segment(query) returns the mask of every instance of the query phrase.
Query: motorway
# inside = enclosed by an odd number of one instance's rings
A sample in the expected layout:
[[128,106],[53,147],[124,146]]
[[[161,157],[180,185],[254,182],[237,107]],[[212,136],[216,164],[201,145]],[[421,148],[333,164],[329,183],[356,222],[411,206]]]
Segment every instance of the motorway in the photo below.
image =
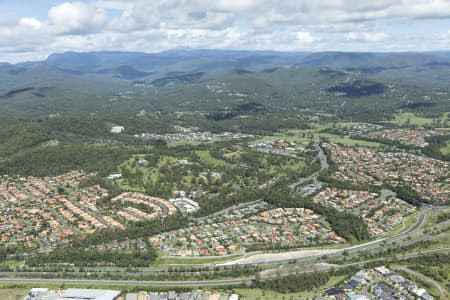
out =
[[[217,264],[195,265],[196,268],[203,268],[206,270],[211,270],[218,266],[225,268],[231,268],[236,265],[243,266],[259,266],[300,262],[321,259],[324,255],[328,258],[337,257],[345,253],[348,255],[362,251],[372,249],[378,247],[382,249],[385,244],[390,243],[398,242],[402,240],[406,240],[410,234],[417,232],[423,224],[428,214],[436,208],[428,207],[419,213],[417,222],[412,226],[406,230],[392,237],[380,239],[373,241],[332,251],[325,254],[306,255],[302,254],[300,250],[298,257],[292,256],[287,259],[282,258],[278,259],[271,259],[270,261],[266,261],[246,263],[244,259]],[[84,270],[94,272],[124,272],[130,269],[129,268],[117,267],[85,267]],[[145,267],[133,268],[133,271],[137,272],[141,271],[150,272],[163,272],[169,270],[170,266],[163,266],[159,267]],[[51,273],[49,272],[10,272],[11,276],[17,273],[24,274],[35,274],[39,276]],[[427,240],[426,236],[422,236],[419,240]],[[251,258],[253,254],[249,254],[244,258]],[[282,253],[280,253],[279,257],[283,257]],[[194,267],[190,265],[189,267]]]
[[209,280],[195,281],[147,281],[125,280],[101,280],[79,279],[54,279],[32,278],[18,278],[4,277],[0,279],[0,283],[17,284],[54,284],[58,285],[69,284],[75,285],[110,286],[146,286],[189,287],[219,286],[237,285],[246,284],[251,284],[255,277],[240,278],[232,279]]
[[[0,283],[17,284],[55,284],[60,285],[64,284],[102,286],[143,286],[188,287],[220,286],[237,285],[245,284],[249,285],[255,280],[256,276],[238,278],[228,279],[207,280],[191,281],[149,281],[127,280],[100,280],[78,279],[54,279],[34,278],[4,277],[0,278]],[[358,262],[340,265],[323,263],[316,263],[301,265],[290,266],[285,268],[276,268],[265,270],[260,273],[260,279],[264,280],[268,280],[276,278],[280,276],[289,276],[294,271],[298,274],[320,271],[328,271],[332,269],[340,269],[352,266],[363,266],[366,262],[383,261],[387,261],[386,257],[365,262]],[[434,249],[402,255],[402,259],[416,257],[432,253],[442,252],[446,253],[450,251],[450,248],[443,248],[439,249]],[[6,274],[3,271],[1,275]]]
[[[218,266],[226,268],[231,268],[236,265],[243,266],[259,266],[307,261],[319,259],[325,255],[329,258],[333,257],[337,257],[345,253],[349,255],[357,252],[379,247],[389,242],[396,242],[407,239],[410,234],[418,230],[423,224],[427,215],[434,209],[429,207],[428,207],[419,214],[417,222],[411,227],[395,236],[388,238],[384,238],[369,242],[332,251],[325,254],[305,255],[298,251],[299,253],[298,257],[290,256],[289,259],[285,259],[281,258],[268,261],[255,262],[245,263],[245,258],[251,258],[252,254],[246,255],[243,260],[239,260],[216,264],[195,265],[195,268],[203,268],[206,270],[211,270]],[[84,270],[94,272],[124,272],[130,269],[129,268],[117,267],[85,267]],[[169,270],[170,266],[163,266],[159,267],[145,267],[133,268],[133,271],[156,272],[164,272]],[[10,275],[15,275],[15,273],[26,274],[35,274],[39,276],[50,273],[48,272],[11,272]],[[280,253],[279,257],[283,257],[282,253]],[[192,264],[187,267],[194,267]]]
[[[309,273],[319,271],[328,271],[332,269],[342,269],[347,267],[356,266],[363,266],[368,263],[373,262],[388,262],[393,260],[396,261],[399,259],[397,257],[391,258],[383,257],[381,258],[373,259],[361,262],[356,262],[345,264],[340,264],[318,263],[314,263],[299,265],[294,265],[288,266],[281,268],[276,268],[265,270],[260,272],[261,278],[266,280],[270,279],[274,279],[278,276],[287,276],[294,273]],[[401,259],[407,259],[411,258],[425,255],[433,253],[448,253],[450,250],[450,248],[441,248],[435,249],[426,250],[418,252],[414,252],[401,255]]]
[[[351,254],[349,253],[357,252],[370,249],[378,246],[382,246],[389,242],[397,242],[402,240],[407,239],[410,234],[418,230],[423,224],[427,216],[434,208],[428,207],[421,212],[416,223],[408,229],[392,237],[380,239],[362,244],[340,249],[335,251],[331,252],[325,254],[328,258],[333,257],[339,256],[345,253]],[[261,261],[263,262],[249,263],[239,263],[239,259],[236,263],[231,262],[221,265],[232,265],[236,264],[244,266],[249,265],[255,266],[256,265],[264,265],[279,264],[296,262],[307,261],[316,259],[321,258],[324,254],[319,254],[315,255],[296,257],[298,258],[292,257],[288,259],[276,259],[269,262]]]
[[[250,284],[255,280],[256,276],[239,278],[208,280],[166,281],[117,280],[91,279],[60,279],[62,272],[26,272],[15,271],[11,272],[0,272],[0,283],[13,284],[55,284],[60,285],[64,284],[81,285],[110,286],[155,286],[178,287],[221,286]],[[450,253],[450,248],[440,248],[411,253],[399,254],[393,258],[385,257],[359,262],[344,264],[330,264],[322,261],[323,255],[314,255],[299,257],[295,259],[276,259],[269,262],[265,262],[239,265],[250,265],[254,266],[269,265],[273,265],[289,263],[287,266],[278,266],[263,270],[257,276],[262,280],[268,280],[276,278],[278,276],[287,276],[293,273],[307,273],[317,271],[328,271],[333,268],[338,269],[350,266],[362,266],[367,262],[385,261],[410,258],[438,252]],[[415,241],[422,241],[448,237],[448,234],[435,235],[435,236],[423,234],[422,229],[427,216],[430,212],[437,209],[433,207],[427,207],[420,212],[416,223],[406,230],[394,236],[373,241],[363,244],[340,249],[326,254],[326,259],[340,256],[345,253],[346,257],[349,258],[358,256],[362,250],[380,251],[386,248],[387,243],[396,243],[400,241],[405,242],[405,246]],[[165,271],[170,267],[150,267],[146,268],[136,268],[132,270],[127,270],[137,274],[141,271]],[[112,271],[127,272],[126,268],[95,268],[97,271],[104,272]],[[294,262],[310,261],[315,259],[314,263],[296,264],[290,264]],[[450,221],[446,221],[439,225],[447,225]],[[221,266],[224,268],[236,266],[232,264],[227,266]],[[216,265],[204,266],[210,268],[218,267]],[[94,269],[94,268],[86,268],[85,273],[90,271],[86,269]],[[56,278],[39,278],[52,276]],[[407,239],[412,236],[416,236],[412,239]]]
[[[255,254],[250,254],[241,259],[221,264],[217,264],[191,265],[186,267],[201,268],[205,270],[212,270],[217,267],[226,268],[231,268],[237,265],[242,266],[261,266],[285,264],[289,263],[290,265],[281,269],[279,267],[267,269],[261,273],[273,271],[279,273],[282,269],[282,274],[286,274],[290,268],[296,268],[296,272],[309,272],[312,270],[326,271],[332,268],[340,268],[352,265],[361,265],[366,262],[359,262],[345,265],[341,264],[337,265],[333,265],[320,262],[325,255],[327,260],[333,257],[338,257],[344,254],[348,258],[359,256],[362,251],[372,250],[373,255],[385,249],[388,243],[394,244],[403,241],[405,246],[418,241],[430,240],[447,237],[445,234],[436,236],[432,236],[423,234],[422,229],[427,216],[430,212],[439,210],[442,208],[430,206],[426,206],[419,214],[416,223],[406,230],[394,236],[383,238],[365,243],[331,251],[325,254],[320,254],[306,255],[299,250],[297,256],[291,256],[287,259],[283,257],[283,253],[279,254],[280,258],[258,261],[245,260]],[[48,283],[59,284],[65,283],[76,284],[111,285],[170,286],[202,286],[233,285],[248,284],[256,277],[195,281],[143,281],[68,279],[40,278],[49,276],[60,277],[61,272],[27,272],[13,271],[11,272],[0,272],[0,283],[27,283],[44,284]],[[164,272],[169,270],[170,266],[163,266],[159,267],[145,267],[129,269],[130,268],[110,267],[90,267],[84,268],[85,272],[116,272],[127,273],[131,271],[135,274],[142,272]],[[443,248],[402,255],[402,258],[412,257],[435,252],[449,252],[450,248]],[[328,167],[324,153],[316,141],[322,170]],[[316,263],[312,263],[300,265],[292,265],[290,263],[316,261]],[[23,278],[28,275],[31,278]],[[450,221],[442,223],[445,224],[450,222]],[[416,237],[411,239],[414,234]]]

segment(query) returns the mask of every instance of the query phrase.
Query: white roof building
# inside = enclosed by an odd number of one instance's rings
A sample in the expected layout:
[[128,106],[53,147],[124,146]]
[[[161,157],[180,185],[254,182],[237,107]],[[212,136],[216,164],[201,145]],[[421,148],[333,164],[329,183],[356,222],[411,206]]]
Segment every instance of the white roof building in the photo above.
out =
[[80,289],[70,288],[65,291],[63,295],[59,296],[61,300],[67,300],[71,299],[76,300],[80,299],[87,300],[113,300],[117,298],[121,293],[121,291],[111,290],[84,289]]
[[120,133],[124,131],[125,129],[125,127],[123,126],[113,126],[111,129],[111,133]]
[[110,174],[107,178],[110,180],[118,179],[122,177],[122,174],[118,173],[116,174]]

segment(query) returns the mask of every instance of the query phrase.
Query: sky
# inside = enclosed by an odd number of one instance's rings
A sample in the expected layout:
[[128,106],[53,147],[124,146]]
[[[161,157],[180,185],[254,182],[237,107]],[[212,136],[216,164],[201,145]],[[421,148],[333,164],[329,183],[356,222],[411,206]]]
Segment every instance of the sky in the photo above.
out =
[[51,53],[69,51],[131,51],[156,52],[177,48],[296,51],[429,51],[450,49],[450,0],[162,0],[96,0],[74,1],[42,0],[0,0],[0,61],[15,62],[44,59]]

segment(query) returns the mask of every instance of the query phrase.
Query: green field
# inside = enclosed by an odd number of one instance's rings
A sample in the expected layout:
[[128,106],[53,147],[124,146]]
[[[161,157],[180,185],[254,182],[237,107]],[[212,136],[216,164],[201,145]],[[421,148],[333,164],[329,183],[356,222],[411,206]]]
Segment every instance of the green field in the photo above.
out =
[[381,143],[361,140],[350,139],[344,138],[333,138],[331,141],[335,143],[340,144],[346,147],[379,147],[383,145]]
[[312,135],[312,131],[303,130],[305,131],[297,130],[290,130],[283,133],[275,133],[274,135],[264,136],[260,138],[257,139],[257,142],[262,142],[273,141],[284,140],[290,142],[294,142],[299,143],[304,142],[309,140],[310,139],[304,137],[300,137],[300,134],[306,134],[311,133]]
[[418,116],[412,113],[402,113],[400,114],[396,114],[394,120],[390,122],[397,125],[404,125],[408,124],[413,125],[422,126],[430,124],[434,121],[430,118],[426,118]]
[[196,146],[200,145],[204,143],[208,143],[209,142],[195,141],[177,141],[175,142],[171,142],[166,145],[169,147],[174,147],[188,145],[192,146]]
[[5,300],[16,300],[20,299],[21,300],[26,296],[29,291],[29,289],[25,288],[17,287],[19,288],[0,288],[0,299]]
[[315,136],[330,140],[336,139],[340,139],[342,137],[338,135],[325,132],[319,132],[314,134]]
[[199,151],[195,151],[195,152],[205,164],[212,166],[221,167],[230,167],[231,165],[225,161],[224,160],[220,160],[211,156],[210,152],[207,150],[197,150]]
[[24,263],[22,262],[20,262],[16,260],[5,260],[0,263],[0,266],[15,267],[19,267],[24,265]]
[[447,120],[450,113],[449,112],[443,113],[441,117],[436,119],[424,117],[419,116],[412,113],[407,112],[403,112],[405,113],[396,114],[394,120],[393,120],[389,122],[400,126],[405,125],[413,125],[418,126],[431,125],[435,120],[443,121]]
[[237,259],[241,257],[241,255],[229,255],[231,256],[219,257],[207,257],[189,258],[167,257],[159,256],[156,261],[151,266],[156,266],[179,265],[197,265],[212,264],[224,262],[233,260]]
[[450,155],[450,141],[448,141],[445,147],[440,148],[441,153],[445,155]]

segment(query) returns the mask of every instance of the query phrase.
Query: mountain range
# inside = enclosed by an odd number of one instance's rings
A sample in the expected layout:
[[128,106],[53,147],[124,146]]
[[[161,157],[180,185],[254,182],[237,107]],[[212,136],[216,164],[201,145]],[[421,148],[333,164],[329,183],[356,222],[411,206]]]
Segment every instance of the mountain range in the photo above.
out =
[[[51,54],[46,60],[14,64],[0,63],[0,96],[1,114],[23,117],[37,116],[42,117],[57,113],[117,113],[125,111],[187,109],[193,110],[214,109],[222,110],[237,105],[244,100],[257,102],[267,106],[295,105],[299,107],[306,107],[312,103],[341,105],[342,97],[349,99],[362,99],[361,103],[366,103],[372,98],[380,99],[388,96],[400,107],[408,102],[419,102],[435,88],[447,91],[450,78],[450,52],[399,53],[322,52],[316,53],[300,52],[290,53],[265,51],[201,50],[180,49],[156,53],[114,52],[68,52]],[[210,85],[226,84],[219,98],[216,91],[212,91]],[[437,96],[436,104],[445,100]],[[232,95],[246,94],[238,97]]]

